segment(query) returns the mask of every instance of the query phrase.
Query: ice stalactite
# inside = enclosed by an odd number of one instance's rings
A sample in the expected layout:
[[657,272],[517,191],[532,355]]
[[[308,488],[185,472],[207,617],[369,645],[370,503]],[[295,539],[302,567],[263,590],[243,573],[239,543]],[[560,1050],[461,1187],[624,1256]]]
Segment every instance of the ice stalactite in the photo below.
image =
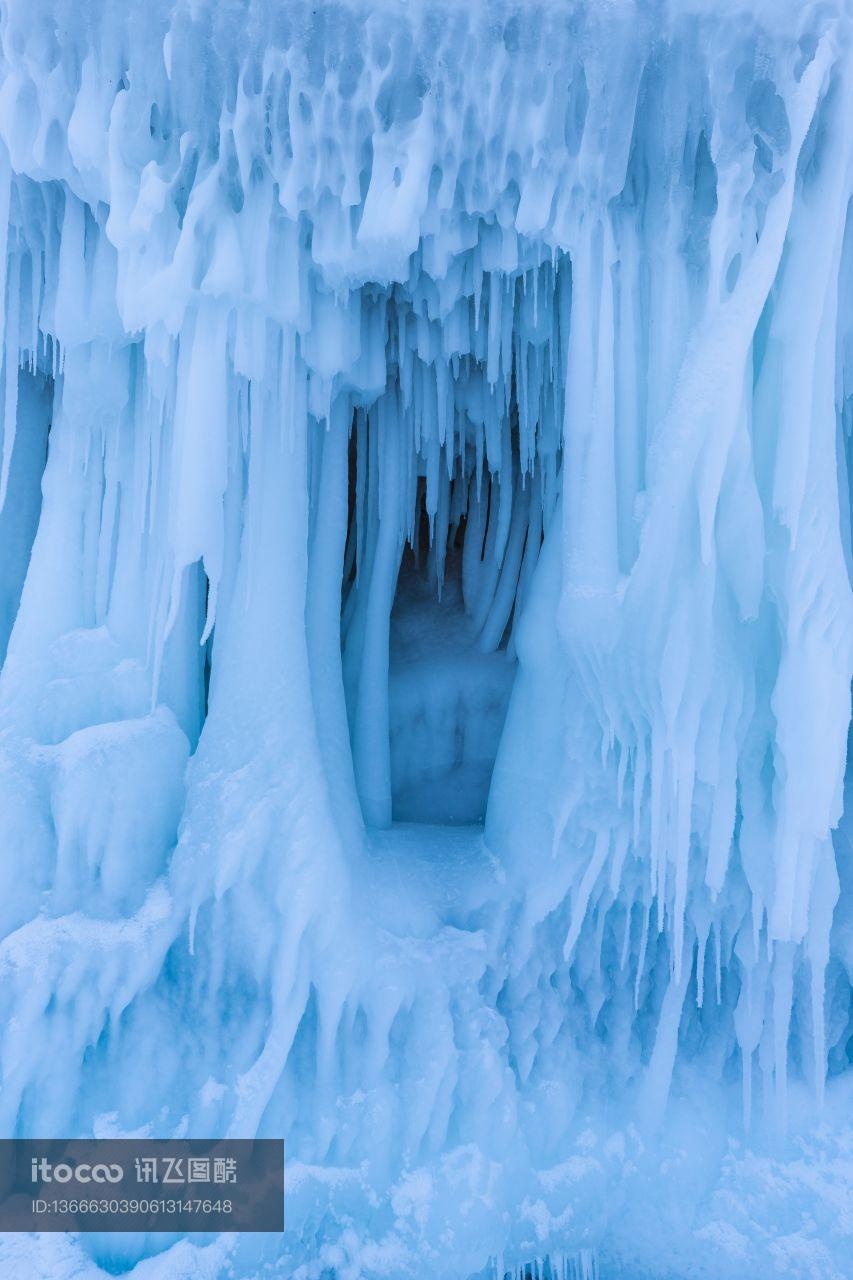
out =
[[[849,14],[834,5],[511,6],[208,3],[147,5],[144,19],[110,5],[11,0],[0,23],[0,404],[0,798],[4,837],[0,950],[4,1132],[285,1133],[295,1188],[284,1243],[225,1242],[238,1275],[270,1260],[301,1280],[423,1274],[424,1264],[467,1278],[494,1256],[567,1258],[562,1274],[592,1275],[613,1223],[586,1232],[571,1211],[574,1183],[623,1153],[627,1166],[704,1080],[736,1131],[786,1128],[790,1089],[806,1084],[817,1108],[848,1059],[853,958],[842,810],[851,684],[851,95]],[[587,1120],[619,1097],[626,1130],[595,1158]],[[150,1247],[128,1242],[127,1266]]]
[[502,1262],[496,1262],[490,1274],[497,1280],[598,1280],[599,1270],[594,1253],[587,1249],[583,1249],[574,1257],[544,1257],[508,1270]]

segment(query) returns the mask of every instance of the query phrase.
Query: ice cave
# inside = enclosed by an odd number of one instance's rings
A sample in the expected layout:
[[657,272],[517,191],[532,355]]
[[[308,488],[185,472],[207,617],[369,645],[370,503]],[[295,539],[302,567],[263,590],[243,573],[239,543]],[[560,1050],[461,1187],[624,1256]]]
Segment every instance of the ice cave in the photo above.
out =
[[285,1232],[2,1232],[2,1280],[697,1280],[848,1280],[853,1273],[853,791],[845,804],[853,649],[850,465],[853,446],[853,12],[846,0],[106,0],[2,0],[0,33],[0,1138],[276,1137],[285,1141]]

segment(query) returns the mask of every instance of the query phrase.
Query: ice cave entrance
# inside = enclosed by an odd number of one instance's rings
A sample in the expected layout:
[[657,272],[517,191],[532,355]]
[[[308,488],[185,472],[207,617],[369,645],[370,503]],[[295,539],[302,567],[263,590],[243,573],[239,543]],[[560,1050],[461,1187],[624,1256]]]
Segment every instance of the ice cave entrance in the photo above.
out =
[[[516,629],[556,495],[562,406],[554,402],[565,345],[556,322],[556,272],[546,263],[488,288],[492,309],[470,323],[471,349],[441,364],[398,356],[391,341],[386,342],[387,386],[377,401],[353,411],[349,439],[349,499],[342,599],[342,656],[354,770],[364,818],[369,826],[385,827],[390,821],[456,825],[482,822],[516,668]],[[390,303],[388,333],[407,329],[400,315],[407,302]],[[525,328],[525,298],[540,296]]]
[[567,256],[515,237],[509,245],[498,225],[481,221],[474,244],[438,281],[423,268],[430,255],[423,246],[405,284],[365,286],[341,302],[328,302],[330,335],[357,325],[356,362],[330,402],[318,394],[320,432],[310,467],[318,595],[333,563],[342,563],[341,656],[354,779],[366,825],[380,829],[395,821],[453,825],[482,822],[516,668],[519,621],[558,493],[571,307],[571,264]]
[[[434,548],[429,547],[429,530],[422,530],[417,549],[407,547],[402,559],[390,624],[389,667],[389,720],[393,819],[397,821],[454,824],[481,822],[485,815],[488,792],[516,664],[504,633],[494,648],[481,645],[474,614],[475,601],[466,599],[463,583],[464,543],[467,530],[463,519],[448,550],[441,590],[436,579]],[[471,529],[471,538],[481,537],[481,529]]]

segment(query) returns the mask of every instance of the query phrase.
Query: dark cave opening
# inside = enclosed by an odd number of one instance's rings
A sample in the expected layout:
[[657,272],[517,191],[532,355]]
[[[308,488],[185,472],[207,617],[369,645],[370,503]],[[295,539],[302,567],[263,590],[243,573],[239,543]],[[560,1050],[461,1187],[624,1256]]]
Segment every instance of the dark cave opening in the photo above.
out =
[[42,497],[42,477],[45,469],[53,407],[54,379],[38,365],[34,370],[26,366],[18,369],[17,408],[17,427],[9,463],[5,500],[0,511],[0,544],[4,548],[0,563],[0,666],[5,659],[11,633],[17,615],[41,511]]
[[[420,473],[413,488],[414,509],[399,547],[387,625],[387,731],[392,821],[452,825],[483,823],[491,780],[517,665],[513,636],[538,558],[543,535],[543,513],[553,499],[538,462],[527,470],[520,459],[514,387],[510,403],[509,445],[501,471],[488,469],[472,442],[441,473],[437,507],[430,512],[427,477]],[[359,594],[370,571],[370,552],[362,550],[361,575],[358,571],[359,539],[367,543],[370,533],[358,527],[359,467],[370,468],[359,456],[359,449],[376,450],[375,428],[366,413],[360,430],[354,422],[349,445],[349,518],[342,598],[342,650],[351,734],[353,740],[358,691],[350,647],[360,642],[358,618]]]

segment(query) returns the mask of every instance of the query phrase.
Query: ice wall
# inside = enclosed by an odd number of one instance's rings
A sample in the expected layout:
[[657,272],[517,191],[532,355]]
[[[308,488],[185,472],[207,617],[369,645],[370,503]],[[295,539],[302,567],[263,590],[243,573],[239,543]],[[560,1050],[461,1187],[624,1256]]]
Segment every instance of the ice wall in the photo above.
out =
[[[161,1274],[251,1274],[264,1261],[299,1279],[477,1273],[550,1252],[616,1247],[590,1171],[590,1116],[607,1115],[618,1133],[597,1167],[610,1190],[692,1098],[714,1094],[725,1132],[787,1130],[790,1088],[806,1087],[814,1109],[847,1069],[853,963],[849,845],[840,833],[851,678],[850,438],[853,370],[850,15],[845,4],[504,4],[92,3],[9,0],[0,20],[0,244],[3,436],[0,457],[0,714],[3,1132],[285,1134],[290,1174],[286,1240],[174,1247]],[[395,772],[421,756],[405,715],[391,698],[393,611],[401,562],[414,553],[438,599],[456,598],[476,676],[463,682],[475,714],[502,723],[483,664],[502,665],[513,685],[484,830],[390,829]],[[113,1268],[163,1246],[89,1240],[84,1247]]]

